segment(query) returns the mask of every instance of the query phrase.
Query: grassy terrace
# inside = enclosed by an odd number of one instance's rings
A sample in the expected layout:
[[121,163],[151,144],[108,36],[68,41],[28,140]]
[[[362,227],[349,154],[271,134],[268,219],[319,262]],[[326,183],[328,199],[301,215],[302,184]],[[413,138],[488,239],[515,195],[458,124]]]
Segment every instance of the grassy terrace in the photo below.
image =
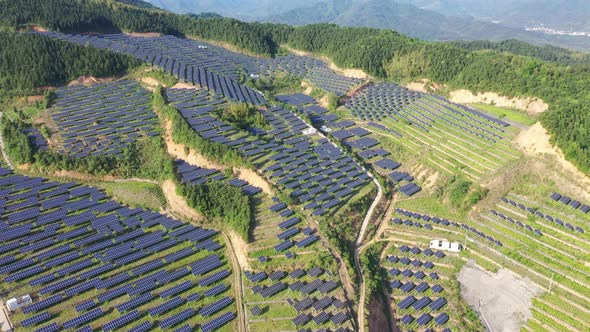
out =
[[[417,160],[449,175],[458,174],[463,174],[471,180],[479,180],[498,171],[510,163],[520,158],[521,154],[510,145],[510,140],[517,134],[518,129],[511,127],[505,127],[504,132],[492,127],[487,127],[491,122],[483,122],[487,124],[474,124],[489,131],[487,132],[480,131],[489,138],[493,138],[496,142],[480,137],[466,131],[473,128],[473,123],[467,124],[457,121],[457,116],[438,111],[442,108],[433,97],[427,96],[402,108],[400,112],[401,116],[388,115],[378,122],[395,133],[368,125],[366,120],[358,123],[373,133],[370,137],[377,139],[402,162],[409,160]],[[448,103],[448,107],[462,114],[467,113],[454,105]],[[348,118],[357,119],[345,109],[341,108]],[[412,118],[416,123],[412,124],[400,116]],[[434,121],[428,122],[423,114],[429,114]],[[449,123],[454,123],[468,129],[463,129]],[[429,129],[427,133],[422,127]],[[501,137],[492,136],[492,133]],[[424,124],[429,122],[428,127]]]
[[155,211],[159,211],[166,206],[166,200],[160,187],[156,184],[141,182],[102,182],[94,184],[105,192],[119,202],[131,207],[139,207]]
[[[327,271],[318,278],[325,281],[332,280],[341,285],[340,279],[337,272],[338,268],[334,259],[321,240],[305,248],[292,247],[284,252],[280,253],[275,250],[274,246],[282,242],[275,236],[284,230],[279,230],[278,223],[294,216],[284,218],[268,209],[277,203],[266,195],[258,195],[255,204],[255,225],[252,236],[252,240],[248,247],[248,267],[245,271],[271,273],[277,271],[284,271],[289,273],[299,268],[309,270],[317,266],[321,267]],[[287,289],[269,298],[264,298],[259,294],[254,294],[251,288],[256,285],[263,286],[269,286],[277,282],[269,279],[259,282],[251,282],[247,277],[243,275],[244,291],[244,300],[249,331],[276,331],[295,330],[301,327],[296,327],[292,321],[299,313],[287,302],[287,298],[300,300],[306,297],[299,292]],[[346,301],[342,287],[340,286],[327,294],[321,294],[317,292],[309,295],[318,299],[326,295]],[[346,327],[351,328],[350,320],[343,325],[336,326],[330,321],[319,326],[312,321],[302,327],[309,328],[329,328]],[[317,226],[301,213],[295,212],[302,219],[295,227],[302,229],[310,226],[317,229]],[[280,281],[288,285],[297,281],[307,283],[317,279],[306,275],[299,279],[294,279],[288,276]],[[262,309],[262,314],[258,316],[251,315],[250,310],[256,306]],[[290,239],[296,242],[307,236],[301,232]],[[331,307],[325,310],[334,314],[343,310]],[[289,259],[284,255],[287,251],[294,254],[294,258]],[[305,312],[314,316],[320,313],[310,309]],[[265,263],[257,260],[260,256],[264,256],[268,259]]]
[[513,121],[525,125],[533,125],[537,120],[526,113],[525,112],[514,109],[502,107],[486,104],[474,104],[473,106],[478,109],[502,119]]
[[[476,219],[470,219],[460,214],[450,212],[441,204],[431,199],[411,199],[400,202],[399,207],[467,224],[502,242],[504,246],[498,247],[485,240],[480,239],[472,233],[467,233],[468,254],[480,265],[495,271],[500,265],[508,268],[521,275],[528,277],[543,288],[547,288],[552,276],[554,280],[551,295],[535,299],[532,318],[523,329],[529,331],[553,330],[558,331],[585,331],[581,327],[590,325],[590,306],[587,300],[590,288],[590,269],[586,262],[590,249],[590,239],[587,234],[572,231],[499,200],[490,209],[494,209],[504,215],[542,232],[542,236],[510,222],[493,215],[486,209]],[[588,225],[587,216],[567,206],[550,200],[551,185],[541,182],[534,186],[519,185],[516,191],[508,194],[506,198],[529,207],[537,208],[542,212],[569,223],[583,227]],[[424,242],[433,237],[444,237],[463,243],[466,235],[462,229],[433,224],[434,230],[430,231],[423,228],[391,225],[392,232],[406,234],[424,234]],[[578,323],[572,322],[570,307],[581,315],[574,315]],[[550,300],[551,306],[547,305]]]
[[[24,250],[28,245],[45,243],[42,238],[29,240],[12,249],[3,248],[2,257],[6,258],[13,255],[16,263],[31,258],[35,259],[35,266],[45,267],[43,271],[21,278],[13,282],[3,281],[0,285],[0,291],[5,299],[30,294],[33,298],[34,303],[56,294],[62,294],[63,300],[37,312],[26,314],[21,310],[17,310],[10,318],[19,331],[33,331],[43,325],[24,327],[20,326],[22,321],[46,310],[51,316],[51,321],[61,324],[82,314],[75,309],[76,305],[126,284],[130,285],[162,268],[169,273],[187,267],[201,259],[216,254],[220,257],[221,265],[201,275],[188,274],[167,283],[160,283],[148,291],[156,297],[136,308],[140,313],[142,318],[125,326],[123,330],[128,329],[145,321],[151,321],[155,324],[188,308],[198,310],[224,297],[234,297],[232,284],[233,280],[229,277],[222,278],[212,283],[200,285],[199,281],[224,269],[231,271],[225,252],[223,239],[219,234],[208,238],[222,245],[213,251],[196,248],[196,242],[174,239],[179,235],[159,222],[148,225],[147,216],[135,217],[143,227],[127,226],[128,219],[118,212],[94,212],[96,218],[108,217],[117,221],[111,221],[112,228],[116,224],[123,228],[116,233],[103,229],[105,236],[85,244],[75,244],[76,241],[92,237],[96,226],[89,221],[72,225],[66,224],[63,219],[87,213],[92,210],[82,209],[77,211],[69,211],[64,218],[51,223],[33,224],[33,229],[30,234],[39,235],[58,227],[55,236],[47,237],[52,240],[38,249],[29,251]],[[87,272],[114,260],[106,258],[106,252],[116,246],[121,250],[127,245],[135,247],[134,253],[144,252],[144,256],[127,263],[122,263],[95,276],[100,280],[105,281],[117,275],[128,274],[129,278],[100,290],[93,287],[71,296],[63,295],[67,289],[80,284],[89,277],[82,276]],[[175,295],[185,299],[189,294],[196,293],[202,294],[197,302],[185,302],[158,317],[149,317],[147,310],[165,302],[171,298],[163,299],[158,296],[160,292],[185,282],[194,284],[191,288]],[[94,308],[100,307],[104,314],[83,325],[89,324],[92,329],[99,331],[104,324],[122,315],[115,307],[132,299],[128,292],[100,304],[95,302]],[[209,317],[193,316],[182,323],[197,326],[214,318],[224,312],[237,310],[234,302],[221,311]],[[67,203],[91,201],[99,192],[90,190],[90,196],[74,194],[75,190],[87,190],[82,187],[73,186],[70,190]],[[47,286],[74,277],[75,283],[65,287],[61,287],[54,291],[41,291]],[[211,297],[203,297],[203,292],[221,283],[227,286],[225,290]],[[27,202],[27,197],[10,201],[4,208],[20,211],[19,206]],[[72,272],[64,272],[59,270],[86,261],[91,262]],[[40,258],[39,256],[65,246],[66,251],[48,258]],[[164,236],[151,244],[147,247],[141,247],[143,241],[160,234]],[[53,276],[54,280],[38,284],[30,282],[41,276]],[[54,208],[42,208],[42,216],[57,212],[62,208],[59,204]],[[58,240],[57,236],[64,235],[71,231],[82,231],[75,236],[68,239]],[[157,261],[161,262],[160,266],[143,271],[133,271]],[[166,256],[189,249],[185,256],[177,259],[170,259]],[[143,233],[124,240],[115,238],[143,230]],[[165,240],[172,243],[158,250],[150,249],[154,245],[161,245]],[[229,323],[220,330],[224,331],[233,331],[235,323]],[[13,190],[11,197],[20,194],[26,194],[28,189],[23,190]],[[74,256],[63,262],[49,263],[57,258],[69,257]],[[3,279],[24,269],[20,268],[3,275]],[[40,203],[48,205],[52,198],[40,198]],[[100,250],[87,252],[94,245],[103,245]],[[41,189],[39,195],[50,193],[52,189]],[[187,226],[175,221],[175,229]],[[21,241],[20,240],[3,242],[4,245]],[[108,200],[101,199],[98,203],[108,203]],[[136,288],[145,285],[141,283],[134,286]],[[116,259],[128,257],[128,253]],[[3,262],[3,267],[11,265]],[[10,218],[11,214],[2,214]]]

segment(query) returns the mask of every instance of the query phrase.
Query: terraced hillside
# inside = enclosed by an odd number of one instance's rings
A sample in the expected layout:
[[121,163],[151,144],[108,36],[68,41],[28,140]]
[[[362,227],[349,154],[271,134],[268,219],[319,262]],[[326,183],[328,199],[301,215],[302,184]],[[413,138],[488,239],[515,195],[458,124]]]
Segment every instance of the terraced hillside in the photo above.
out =
[[18,176],[2,168],[1,172],[2,257],[1,261],[2,289],[9,298],[31,294],[34,303],[25,306],[10,318],[17,329],[25,331],[55,331],[74,328],[89,331],[100,329],[107,331],[122,329],[144,331],[151,328],[191,330],[195,325],[205,332],[224,326],[228,331],[233,329],[231,322],[235,317],[234,295],[231,285],[231,273],[224,251],[223,241],[214,230],[198,227],[154,212],[124,207],[110,200],[98,190],[73,183],[59,183],[38,178]]
[[502,121],[464,106],[451,103],[442,98],[409,90],[392,83],[377,83],[362,90],[347,102],[346,107],[353,117],[359,117],[377,139],[402,147],[406,155],[419,158],[420,161],[448,175],[461,174],[472,180],[478,180],[496,172],[522,155],[510,145],[510,141],[518,131]]
[[[522,130],[492,116],[437,96],[408,90],[392,82],[369,82],[341,75],[321,59],[290,54],[267,59],[239,53],[202,41],[166,36],[88,35],[41,32],[49,37],[130,55],[146,63],[139,71],[108,83],[58,88],[51,107],[29,113],[13,111],[21,142],[11,141],[10,149],[31,147],[31,161],[16,166],[16,173],[0,169],[0,285],[8,297],[32,294],[33,303],[9,315],[19,330],[50,331],[77,329],[84,331],[145,330],[206,331],[217,330],[281,331],[308,330],[365,331],[368,326],[376,330],[431,331],[482,331],[490,307],[470,303],[457,280],[475,262],[482,273],[513,272],[547,295],[531,291],[531,306],[524,308],[525,331],[587,331],[590,308],[588,216],[590,202],[584,180],[572,177],[547,156],[524,155],[512,141]],[[40,170],[39,159],[51,166],[51,175],[114,182],[143,181],[166,189],[161,213],[179,210],[204,225],[186,223],[158,213],[119,205],[94,188],[31,177]],[[158,154],[172,170],[144,179],[124,179],[131,171],[112,175],[105,169],[63,173],[69,163],[107,155],[112,166],[135,159],[134,146],[151,138],[159,141]],[[227,192],[244,199],[243,232],[237,235],[223,216],[204,213],[216,209],[207,192],[208,185],[228,186]],[[386,242],[376,262],[385,275],[362,273],[366,249],[379,242]],[[278,94],[255,91],[253,81],[280,85],[285,77],[297,82]],[[432,239],[447,239],[464,245],[461,254],[428,248]],[[158,79],[140,77],[154,69],[174,83],[161,87]],[[53,152],[71,157],[60,164],[46,157]],[[136,160],[128,168],[137,170],[149,166]],[[491,323],[511,319],[500,314]],[[183,188],[198,188],[191,195]]]
[[[59,153],[66,154],[76,158],[85,157],[91,155],[120,155],[125,147],[143,137],[159,136],[157,129],[159,125],[157,117],[151,109],[150,98],[150,93],[133,80],[95,85],[91,87],[78,86],[62,88],[57,91],[57,99],[49,114],[58,134],[55,145]],[[34,145],[39,146],[39,142],[35,141]]]

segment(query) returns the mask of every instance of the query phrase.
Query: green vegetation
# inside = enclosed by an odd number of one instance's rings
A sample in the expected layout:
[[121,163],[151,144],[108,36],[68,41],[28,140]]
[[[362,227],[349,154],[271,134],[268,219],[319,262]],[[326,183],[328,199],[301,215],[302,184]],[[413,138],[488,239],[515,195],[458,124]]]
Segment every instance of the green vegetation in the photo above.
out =
[[501,119],[505,119],[509,120],[526,125],[532,125],[538,121],[524,112],[513,109],[506,108],[500,107],[494,105],[482,104],[474,104],[475,108],[485,111],[485,112],[496,116]]
[[[108,76],[121,75],[131,68],[138,66],[140,62],[130,56],[91,47],[85,47],[39,35],[31,34],[21,34],[5,32],[0,32],[0,99],[8,97],[25,95],[34,93],[36,88],[54,85],[60,85],[84,75],[99,76]],[[1,6],[9,2],[1,2]],[[6,13],[1,8],[0,12]]]
[[370,206],[375,195],[375,190],[370,186],[371,191],[364,193],[360,199],[352,200],[335,215],[331,217],[319,222],[319,228],[333,246],[338,250],[347,266],[348,270],[353,272],[354,260],[354,253],[356,237],[359,231],[364,218]]
[[269,129],[271,128],[261,112],[260,112],[253,106],[243,103],[238,104],[233,102],[230,106],[224,109],[218,109],[216,113],[221,120],[229,123],[240,129],[245,130],[252,127],[263,129]]
[[260,91],[266,96],[275,96],[279,94],[295,93],[301,91],[301,79],[297,77],[290,75],[284,74],[280,74],[272,77],[268,77],[256,79],[249,79],[246,83],[246,85],[252,88]]
[[368,247],[361,257],[361,266],[363,274],[365,278],[365,286],[367,294],[367,299],[372,297],[378,295],[382,288],[383,287],[388,284],[389,276],[386,270],[380,265],[381,254],[386,244],[385,242],[377,242]]
[[540,60],[554,62],[565,65],[573,65],[586,63],[590,61],[590,55],[569,50],[564,48],[553,46],[548,44],[540,46],[531,44],[519,40],[511,39],[510,40],[496,41],[479,40],[475,41],[454,41],[449,43],[464,49],[472,51],[485,50],[492,50],[500,52],[506,52],[536,58]]
[[101,182],[94,184],[96,186],[106,191],[107,195],[111,197],[115,200],[130,207],[139,207],[155,211],[159,211],[166,207],[166,200],[162,191],[158,185],[153,183],[131,181],[129,182]]
[[21,120],[2,121],[2,127],[1,131],[6,145],[6,151],[12,161],[18,164],[31,163],[31,169],[47,175],[58,170],[74,171],[99,176],[109,175],[129,178],[133,177],[158,180],[173,178],[174,170],[173,162],[165,152],[161,138],[144,138],[128,145],[123,151],[122,156],[118,157],[101,155],[82,158],[75,158],[49,150],[36,152],[33,145],[22,131],[29,126]]
[[438,199],[453,210],[458,211],[466,211],[483,199],[484,199],[488,192],[487,189],[472,182],[460,176],[451,176],[453,177],[448,177],[438,182],[436,187],[433,190],[433,197]]
[[253,218],[252,207],[252,203],[249,196],[245,195],[240,188],[221,182],[214,181],[198,185],[178,185],[179,194],[185,197],[189,205],[203,215],[210,218],[219,218],[247,241],[249,238],[251,223]]
[[[0,25],[8,28],[15,29],[29,24],[38,25],[51,30],[63,32],[119,32],[123,31],[142,32],[155,32],[180,36],[189,35],[204,39],[216,40],[230,43],[240,48],[259,54],[273,54],[278,47],[273,41],[282,34],[286,27],[254,23],[250,24],[227,18],[202,18],[197,15],[178,15],[156,9],[140,8],[106,0],[87,1],[67,0],[57,0],[51,1],[37,0],[0,1],[0,10],[3,14],[0,18]],[[203,17],[210,17],[213,15],[207,14]]]
[[82,158],[75,158],[48,150],[39,152],[35,155],[33,168],[45,174],[60,170],[73,171],[99,176],[109,175],[127,178],[141,178],[146,179],[161,180],[173,178],[174,172],[174,166],[172,161],[165,151],[161,139],[159,137],[141,139],[129,145],[123,149],[122,156],[118,157],[107,156],[101,155]]
[[205,139],[198,135],[190,126],[178,111],[172,105],[167,105],[163,89],[160,87],[153,95],[152,105],[155,111],[160,114],[166,119],[171,122],[171,131],[174,142],[179,144],[183,144],[187,147],[195,150],[211,160],[231,166],[239,166],[250,167],[249,163],[241,157],[237,150],[226,145]]
[[5,149],[11,161],[18,164],[31,163],[34,159],[34,152],[32,144],[28,141],[27,135],[22,132],[26,128],[26,124],[20,120],[10,121],[5,121],[2,122],[1,134],[4,139]]
[[150,67],[146,65],[142,65],[134,70],[129,75],[130,78],[140,79],[141,78],[153,78],[165,87],[169,87],[173,86],[177,83],[177,79],[172,75],[164,71],[164,69],[157,67]]

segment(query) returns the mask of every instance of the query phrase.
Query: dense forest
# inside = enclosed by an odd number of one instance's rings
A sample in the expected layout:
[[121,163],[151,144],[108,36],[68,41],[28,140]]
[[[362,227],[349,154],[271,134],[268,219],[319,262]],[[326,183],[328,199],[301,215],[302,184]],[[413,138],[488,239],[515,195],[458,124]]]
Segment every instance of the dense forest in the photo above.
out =
[[[68,0],[0,0],[0,25],[6,29],[16,29],[28,25],[35,25],[55,31],[66,32],[108,32],[112,33],[124,31],[141,32],[156,32],[181,36],[189,35],[201,38],[228,42],[249,51],[262,54],[273,54],[277,48],[273,41],[280,33],[274,32],[284,28],[274,28],[268,25],[254,23],[250,24],[227,18],[203,18],[193,15],[178,15],[160,10],[134,7],[129,5],[107,0],[88,1]],[[209,13],[204,17],[211,17]]]
[[[407,37],[393,31],[367,28],[346,28],[331,24],[319,24],[293,28],[283,25],[248,23],[222,18],[204,18],[173,14],[157,9],[145,9],[106,0],[87,1],[65,0],[48,1],[36,0],[0,0],[0,25],[6,29],[16,29],[28,24],[39,25],[56,31],[102,31],[105,27],[112,31],[151,31],[187,35],[230,43],[249,52],[267,55],[277,54],[280,45],[287,44],[292,47],[330,57],[338,65],[345,68],[359,68],[378,78],[404,82],[424,78],[446,85],[450,88],[466,88],[475,92],[492,91],[509,96],[527,96],[538,97],[549,103],[551,107],[540,119],[552,135],[555,143],[585,172],[590,172],[590,95],[586,92],[590,82],[590,62],[582,56],[554,48],[547,49],[510,42],[492,44],[480,43],[465,44],[431,43]],[[37,64],[45,74],[63,72],[50,61]],[[10,62],[8,67],[21,68],[20,63]],[[220,155],[226,152],[211,152]],[[45,82],[42,76],[39,82]],[[31,51],[24,58],[30,57]]]
[[250,228],[253,217],[250,197],[244,194],[241,189],[223,182],[214,181],[198,185],[179,185],[179,193],[186,198],[189,205],[207,217],[212,218],[222,218],[224,223],[230,227],[247,241],[249,237]]
[[129,56],[90,47],[85,47],[39,35],[31,34],[21,34],[6,32],[0,32],[0,97],[28,94],[38,87],[52,85],[60,85],[84,75],[101,76],[99,77],[118,75],[140,64],[138,60]]
[[449,42],[449,44],[471,51],[488,50],[492,50],[502,52],[506,52],[531,57],[546,61],[555,62],[565,65],[581,64],[590,62],[590,54],[571,51],[567,49],[550,45],[537,46],[518,40],[511,39],[502,41],[459,41]]

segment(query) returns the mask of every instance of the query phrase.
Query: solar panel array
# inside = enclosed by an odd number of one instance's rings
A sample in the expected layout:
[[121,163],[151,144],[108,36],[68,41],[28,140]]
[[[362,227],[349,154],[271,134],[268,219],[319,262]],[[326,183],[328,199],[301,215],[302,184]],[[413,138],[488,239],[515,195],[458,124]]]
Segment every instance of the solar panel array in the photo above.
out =
[[410,211],[399,208],[395,208],[395,212],[409,218],[420,220],[420,221],[403,220],[399,218],[394,217],[391,221],[393,224],[411,226],[409,227],[425,228],[432,231],[436,227],[452,227],[456,229],[462,229],[463,231],[472,233],[483,239],[484,239],[498,246],[502,247],[503,243],[497,239],[472,226],[470,226],[464,223],[459,223],[446,219]]
[[273,77],[281,73],[285,73],[305,79],[324,90],[339,96],[343,95],[353,87],[361,83],[360,79],[346,77],[338,74],[322,61],[313,58],[293,55],[279,56],[272,58],[257,58],[234,52],[225,49],[205,42],[179,38],[172,36],[144,37],[136,37],[123,34],[101,35],[74,35],[51,32],[43,32],[42,34],[61,39],[74,43],[109,49],[113,51],[130,55],[149,64],[163,68],[167,72],[183,80],[217,92],[232,100],[254,104],[265,104],[266,102],[261,94],[239,83],[241,73],[254,77]]
[[[441,251],[436,252],[429,248],[425,249],[403,245],[396,249],[402,254],[394,255],[388,255],[384,264],[392,278],[390,284],[392,291],[392,297],[396,299],[398,309],[396,313],[400,318],[402,324],[407,328],[412,328],[415,324],[426,327],[435,316],[440,317],[437,321],[439,325],[444,325],[449,319],[448,313],[440,312],[447,305],[447,300],[440,294],[446,290],[439,284],[438,275],[431,270],[448,271],[449,261],[440,261],[445,255],[435,255]],[[455,273],[450,268],[448,273]],[[419,268],[426,268],[420,271]],[[422,261],[425,258],[429,260]],[[434,259],[434,263],[430,260]]]
[[97,84],[90,87],[82,86],[61,87],[56,90],[57,99],[49,113],[59,132],[60,147],[58,152],[79,158],[94,155],[120,155],[125,147],[143,137],[158,136],[156,128],[159,124],[158,120],[150,105],[150,93],[144,89],[135,81],[125,80],[109,83]]
[[352,111],[353,115],[365,120],[379,121],[388,117],[399,120],[404,120],[414,124],[423,130],[427,131],[434,121],[442,120],[459,128],[466,130],[479,137],[492,140],[501,138],[498,133],[504,132],[503,128],[509,125],[505,122],[458,104],[453,104],[441,97],[434,95],[429,95],[402,87],[392,82],[382,82],[367,86],[347,102],[347,107]]
[[565,205],[567,205],[574,209],[578,209],[584,213],[589,213],[590,211],[590,206],[586,204],[580,202],[567,196],[555,192],[550,195],[550,197],[553,201],[557,201]]
[[180,181],[187,184],[197,185],[206,183],[210,181],[224,181],[228,184],[241,188],[243,193],[249,196],[259,193],[263,190],[250,184],[246,181],[238,179],[233,179],[227,180],[226,176],[220,171],[216,169],[211,169],[194,166],[183,160],[176,160],[177,172]]
[[[272,299],[283,299],[287,293],[290,297],[285,301],[297,311],[297,316],[291,318],[293,323],[296,327],[304,325],[311,321],[318,326],[331,323],[334,327],[346,328],[350,315],[344,302],[336,296],[336,291],[341,289],[340,284],[329,278],[321,278],[321,276],[332,276],[331,272],[315,267],[306,271],[302,269],[297,269],[288,273],[282,270],[277,270],[270,273],[245,271],[246,279],[254,286],[249,287],[252,293],[267,301],[275,301]],[[264,315],[258,306],[250,309],[260,315]]]
[[489,172],[497,172],[509,161],[518,159],[521,155],[511,146],[510,139],[516,131],[507,127],[508,124],[500,120],[459,104],[455,104],[441,97],[410,90],[390,82],[381,82],[365,87],[348,100],[346,106],[353,116],[368,121],[367,128],[376,136],[383,137],[402,147],[408,152],[418,156],[429,165],[448,174],[460,173],[472,180],[477,180]]
[[300,77],[309,81],[315,86],[319,87],[323,90],[338,96],[344,95],[348,91],[355,86],[361,83],[362,80],[343,76],[338,74],[330,68],[323,61],[310,57],[293,55],[292,54],[285,56],[278,56],[272,59],[258,59],[260,76],[272,77],[280,73],[287,73],[294,76]]
[[272,128],[263,136],[250,135],[233,127],[217,118],[213,111],[221,105],[210,93],[191,89],[167,89],[168,98],[179,110],[185,119],[198,134],[206,139],[223,144],[235,149],[244,157],[253,163],[257,169],[262,170],[263,175],[282,189],[292,190],[292,197],[315,215],[323,215],[341,205],[353,194],[353,190],[368,183],[369,177],[353,159],[325,139],[315,143],[301,132],[310,127],[293,112],[277,107],[272,107],[262,111],[262,114]]
[[[17,175],[0,168],[0,224],[2,228],[0,235],[0,276],[9,289],[17,290],[25,286],[38,296],[33,303],[23,307],[18,323],[24,326],[42,325],[39,330],[48,331],[79,328],[87,331],[89,323],[94,329],[100,326],[106,331],[131,326],[146,311],[156,316],[188,306],[183,294],[194,288],[201,289],[209,296],[192,298],[200,307],[210,305],[217,295],[221,295],[229,289],[221,283],[230,275],[225,264],[215,251],[222,247],[214,240],[217,232],[181,222],[155,212],[125,207],[111,201],[97,189],[70,183],[49,182],[43,179]],[[156,309],[152,302],[165,297],[169,293],[176,297],[169,300],[168,307]],[[60,315],[63,311],[79,312],[72,316]],[[151,319],[142,324],[152,326],[155,322]],[[7,296],[22,295],[10,290]],[[193,324],[203,321],[185,318]],[[131,330],[142,330],[138,325]],[[179,317],[178,324],[185,322]]]
[[[565,217],[559,217],[545,212],[540,208],[529,206],[527,202],[518,202],[513,199],[510,199],[506,197],[502,197],[501,202],[514,208],[517,208],[526,214],[534,218],[545,220],[572,232],[576,232],[581,234],[585,233],[585,229],[578,225],[583,225],[583,222],[575,222],[568,220],[564,221]],[[507,221],[520,227],[525,228],[539,236],[543,235],[541,231],[525,223],[519,221],[514,218],[493,209],[489,211],[492,215]],[[562,201],[562,199],[565,197],[558,194],[553,194],[551,198],[555,201],[558,201],[564,204],[573,205],[563,202],[569,202],[569,197]],[[581,203],[576,201],[575,208],[582,207]],[[555,195],[559,195],[557,199]]]
[[250,88],[237,82],[241,66],[245,69],[256,64],[249,57],[227,51],[219,47],[187,39],[182,39],[171,36],[163,36],[150,38],[136,37],[122,34],[104,35],[74,35],[51,32],[46,32],[45,35],[84,45],[91,45],[98,48],[106,48],[116,52],[127,54],[158,67],[184,81],[196,84],[208,90],[215,91],[231,100],[255,104],[266,104],[264,96]]
[[[379,169],[390,171],[400,168],[401,164],[389,158],[381,158],[371,161],[371,159],[378,157],[385,157],[391,153],[386,150],[377,146],[380,144],[375,138],[367,137],[371,132],[362,127],[356,126],[356,122],[349,120],[344,120],[336,122],[339,118],[333,114],[322,115],[328,111],[316,105],[316,100],[306,94],[296,93],[297,94],[283,95],[276,96],[278,100],[295,107],[299,113],[310,115],[313,122],[317,125],[323,125],[322,129],[338,140],[344,145],[354,149],[358,156],[371,163]],[[415,183],[408,183],[403,185],[400,184],[399,191],[403,193],[407,196],[412,196],[423,189]],[[408,174],[395,171],[388,175],[395,184],[403,180],[410,182],[415,179]],[[340,153],[336,147],[324,145],[316,148],[316,152],[327,155]],[[335,131],[330,128],[343,128]],[[375,124],[376,125],[386,129],[384,126]],[[310,108],[316,112],[309,112]]]
[[46,151],[48,148],[48,144],[46,139],[45,138],[37,128],[34,127],[24,128],[23,132],[27,137],[29,141],[30,141],[37,151]]

